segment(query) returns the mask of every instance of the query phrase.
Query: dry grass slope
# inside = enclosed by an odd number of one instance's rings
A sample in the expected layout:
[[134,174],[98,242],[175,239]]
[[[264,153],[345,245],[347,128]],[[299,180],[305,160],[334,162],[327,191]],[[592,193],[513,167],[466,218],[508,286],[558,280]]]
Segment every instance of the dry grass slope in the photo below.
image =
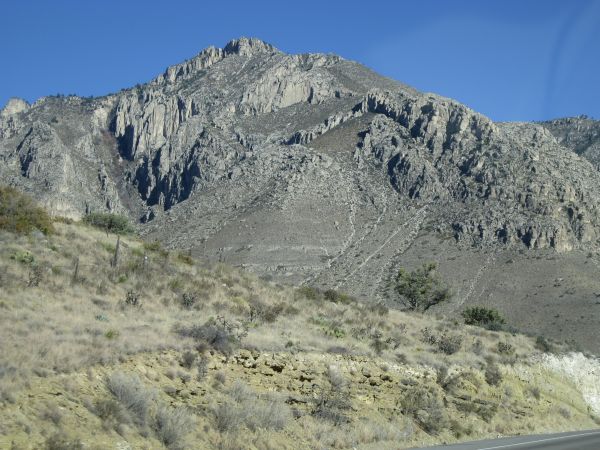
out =
[[52,234],[0,232],[0,447],[17,449],[40,448],[172,448],[264,449],[269,448],[394,448],[491,435],[592,427],[594,419],[577,386],[535,362],[541,353],[531,338],[380,308],[374,309],[338,292],[284,286],[259,280],[251,274],[222,265],[207,265],[184,254],[169,252],[156,243],[145,243],[132,236],[116,236],[83,224],[55,223]]

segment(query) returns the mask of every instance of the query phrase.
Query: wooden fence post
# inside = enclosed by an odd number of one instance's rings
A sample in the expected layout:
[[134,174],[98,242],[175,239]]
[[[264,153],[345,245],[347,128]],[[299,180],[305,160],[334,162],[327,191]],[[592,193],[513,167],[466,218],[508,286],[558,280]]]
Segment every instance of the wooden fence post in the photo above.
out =
[[116,268],[118,264],[119,251],[120,247],[120,236],[118,236],[114,254],[113,258],[111,262],[111,266]]
[[73,274],[71,282],[72,285],[78,282],[79,263],[79,257],[76,257],[75,261],[75,265]]

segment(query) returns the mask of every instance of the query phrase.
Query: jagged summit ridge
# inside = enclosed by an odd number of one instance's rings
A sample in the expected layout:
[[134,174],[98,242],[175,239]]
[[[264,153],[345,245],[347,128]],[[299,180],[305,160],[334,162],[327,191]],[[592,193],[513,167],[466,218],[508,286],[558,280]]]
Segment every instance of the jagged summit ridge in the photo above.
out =
[[225,55],[235,54],[245,56],[251,56],[260,53],[279,53],[279,50],[272,45],[257,38],[250,37],[241,37],[241,38],[230,40],[225,46],[223,50]]
[[228,56],[237,55],[248,57],[261,53],[280,53],[280,51],[270,44],[256,38],[241,37],[230,41],[222,48],[211,46],[203,50],[193,58],[182,63],[168,67],[165,72],[152,81],[156,84],[171,83],[192,76],[198,72],[206,69]]

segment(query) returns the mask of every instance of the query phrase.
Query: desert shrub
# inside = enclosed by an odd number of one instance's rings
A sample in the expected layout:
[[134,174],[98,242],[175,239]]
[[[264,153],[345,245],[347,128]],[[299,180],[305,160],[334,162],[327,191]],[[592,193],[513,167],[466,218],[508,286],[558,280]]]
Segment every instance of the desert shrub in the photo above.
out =
[[445,333],[437,334],[433,332],[428,328],[421,329],[421,341],[427,344],[434,346],[439,351],[445,354],[450,355],[459,351],[462,346],[463,336],[456,334],[449,334]]
[[169,255],[169,251],[163,248],[161,243],[157,240],[156,241],[150,242],[144,242],[143,245],[144,250],[145,250],[149,252],[157,253],[160,257],[166,259]]
[[558,408],[558,412],[562,417],[566,419],[570,419],[572,415],[571,411],[566,406],[562,406]]
[[[347,347],[338,345],[327,347],[326,352],[332,354],[346,355],[351,353],[351,352]],[[289,347],[293,347],[293,342],[289,341]],[[286,343],[286,348],[288,348],[288,346]]]
[[470,413],[478,415],[482,420],[489,423],[494,417],[498,410],[498,405],[494,402],[476,398],[468,401],[464,401],[456,403],[456,408],[460,411],[466,413]]
[[224,403],[216,406],[212,409],[212,413],[215,427],[219,432],[223,433],[237,430],[243,423],[247,413],[233,403]]
[[177,326],[174,331],[181,336],[191,338],[200,343],[205,343],[210,347],[222,353],[228,354],[234,349],[247,334],[247,330],[242,326],[218,317],[216,320],[211,318],[202,325]]
[[204,356],[203,356],[198,359],[196,367],[197,371],[197,373],[196,377],[198,381],[202,381],[206,376],[208,372],[208,363],[209,363],[208,359]]
[[437,342],[437,337],[428,327],[421,329],[421,341],[424,343],[431,345],[435,345]]
[[545,353],[553,353],[556,351],[556,347],[546,338],[543,336],[537,336],[535,343],[535,348]]
[[443,282],[437,273],[437,263],[427,263],[420,267],[408,273],[403,267],[399,271],[394,281],[393,286],[394,290],[399,296],[399,301],[405,305],[409,310],[426,311],[431,307],[450,298],[450,290]]
[[143,245],[144,249],[148,251],[154,252],[158,252],[162,247],[161,243],[157,240],[150,242],[144,242]]
[[441,334],[437,340],[437,347],[439,351],[445,354],[450,355],[458,352],[461,348],[463,339],[461,335],[455,334],[456,335]]
[[418,387],[408,390],[403,397],[401,402],[404,414],[411,416],[419,425],[423,430],[430,434],[437,434],[447,426],[448,418],[442,401],[437,391],[423,387]]
[[381,356],[383,352],[389,348],[389,344],[385,341],[382,339],[381,335],[377,335],[372,338],[372,339],[370,343],[370,346],[375,352],[378,356]]
[[296,292],[301,296],[304,297],[309,300],[316,300],[320,298],[321,294],[319,290],[313,287],[307,286],[303,286],[299,288],[298,288]]
[[183,253],[181,252],[177,254],[177,260],[188,265],[194,265],[194,260],[190,253]]
[[32,254],[28,251],[17,251],[10,255],[10,259],[18,262],[24,265],[30,265],[34,264],[35,260],[35,258],[33,254]]
[[128,306],[141,308],[142,304],[140,298],[140,294],[134,291],[128,291],[124,300],[124,304]]
[[25,234],[37,229],[45,234],[51,234],[53,230],[52,220],[48,214],[44,209],[37,205],[33,199],[11,187],[0,187],[0,228],[14,233]]
[[185,408],[173,408],[162,406],[156,412],[155,422],[156,433],[160,441],[169,449],[176,448],[180,448],[181,442],[192,429],[194,421],[191,413]]
[[449,371],[447,366],[446,365],[442,365],[436,368],[436,381],[438,385],[440,385],[443,389],[446,386],[448,378],[448,373]]
[[451,419],[449,423],[449,428],[454,436],[458,439],[462,438],[464,436],[468,436],[474,433],[472,424],[465,424],[462,420]]
[[382,301],[376,301],[378,302],[374,302],[371,306],[371,310],[380,316],[386,316],[389,312],[389,307]]
[[180,304],[183,308],[188,309],[192,309],[197,302],[198,298],[197,294],[193,292],[185,292],[181,295],[180,300]]
[[80,440],[76,439],[71,439],[63,432],[59,432],[54,434],[47,438],[44,444],[44,450],[84,450],[84,445]]
[[183,353],[181,360],[181,366],[188,369],[192,368],[197,358],[197,354],[191,351],[187,351]]
[[541,398],[541,391],[539,387],[535,386],[529,389],[529,391],[533,397],[537,400],[540,400]]
[[53,222],[66,224],[69,225],[73,224],[74,222],[75,221],[71,218],[63,216],[53,216]]
[[268,395],[256,402],[253,402],[250,408],[251,414],[246,422],[246,426],[253,431],[259,429],[276,430],[280,430],[284,428],[292,417],[291,411],[287,405],[272,395]]
[[98,228],[107,232],[111,232],[117,234],[131,234],[134,230],[129,221],[125,216],[109,213],[89,213],[84,216],[82,220],[85,223],[96,228]]
[[123,419],[123,407],[118,401],[113,398],[107,398],[103,399],[99,399],[94,403],[92,411],[100,418],[104,421],[119,421],[119,419]]
[[345,337],[347,333],[343,326],[342,322],[338,320],[326,317],[321,314],[310,318],[308,321],[320,327],[324,334],[331,337],[340,338],[340,339]]
[[315,399],[313,399],[313,404],[312,415],[317,418],[333,423],[334,425],[338,425],[349,422],[348,414],[352,406],[348,393],[334,386],[328,387],[330,388],[323,387]]
[[227,392],[229,399],[225,402],[213,408],[213,415],[215,426],[220,432],[228,432],[237,430],[240,426],[244,425],[253,431],[258,429],[271,430],[279,430],[285,428],[292,416],[289,407],[275,395],[259,395],[242,382],[236,381]]
[[514,353],[514,349],[513,345],[508,342],[503,341],[499,341],[497,345],[497,349],[498,353],[505,355],[510,355]]
[[110,375],[106,383],[108,389],[113,395],[127,410],[133,414],[135,420],[139,425],[143,425],[147,423],[148,415],[155,396],[154,392],[147,389],[136,375],[127,375],[121,372],[117,372]]
[[222,385],[223,385],[226,383],[227,379],[227,374],[223,371],[219,371],[214,374],[214,378],[216,382]]
[[502,381],[502,374],[500,368],[495,364],[487,364],[484,374],[486,382],[492,386],[498,386]]
[[59,408],[55,405],[49,405],[41,414],[41,419],[51,421],[54,425],[58,426],[61,421],[63,416]]
[[28,274],[28,277],[27,286],[31,287],[35,287],[39,286],[43,279],[43,271],[42,267],[38,265],[34,265],[30,270]]
[[285,303],[279,303],[272,305],[265,303],[256,296],[252,296],[249,300],[249,318],[250,322],[262,321],[271,323],[275,321],[282,312],[287,309]]
[[483,307],[476,306],[465,309],[462,313],[465,324],[480,326],[492,330],[501,330],[506,321],[497,310]]
[[120,335],[120,333],[118,330],[114,329],[109,329],[104,333],[104,337],[109,340],[117,339]]
[[348,304],[353,302],[354,300],[352,297],[344,293],[331,289],[324,291],[323,295],[325,299],[331,302],[336,303]]

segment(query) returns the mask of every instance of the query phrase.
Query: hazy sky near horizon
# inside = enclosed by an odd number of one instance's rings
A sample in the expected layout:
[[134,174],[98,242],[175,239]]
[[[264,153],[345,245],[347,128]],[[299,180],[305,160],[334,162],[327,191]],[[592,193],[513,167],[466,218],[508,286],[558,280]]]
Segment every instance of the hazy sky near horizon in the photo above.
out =
[[31,102],[42,96],[53,94],[102,95],[148,81],[169,66],[191,57],[209,45],[222,47],[231,39],[242,36],[258,37],[289,53],[320,52],[333,53],[361,62],[378,72],[423,90],[454,98],[496,120],[537,120],[586,114],[600,120],[600,0],[519,0],[485,1],[479,0],[377,1],[236,1],[218,2],[186,0],[106,0],[95,2],[76,0],[7,0],[2,6],[0,21],[1,62],[0,79],[0,107],[11,97],[21,97]]

